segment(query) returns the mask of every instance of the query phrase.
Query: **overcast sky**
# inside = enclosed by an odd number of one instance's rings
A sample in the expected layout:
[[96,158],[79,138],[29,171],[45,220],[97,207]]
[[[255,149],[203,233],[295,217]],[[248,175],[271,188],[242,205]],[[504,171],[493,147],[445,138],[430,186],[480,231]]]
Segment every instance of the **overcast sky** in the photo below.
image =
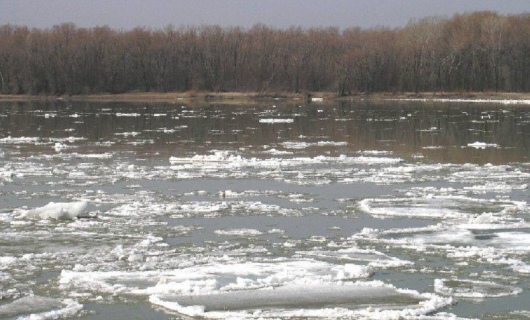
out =
[[404,26],[409,20],[429,16],[438,15],[450,17],[457,13],[487,10],[496,11],[502,14],[516,14],[530,11],[530,0],[0,0],[0,24],[26,25],[30,27],[47,28],[66,22],[72,22],[81,27],[90,27],[107,25],[113,28],[127,30],[138,26],[159,29],[171,24],[175,26],[211,24],[248,27],[258,23],[280,28],[286,28],[291,26],[312,27],[325,27],[332,26],[342,28],[356,26],[365,27],[388,26]]

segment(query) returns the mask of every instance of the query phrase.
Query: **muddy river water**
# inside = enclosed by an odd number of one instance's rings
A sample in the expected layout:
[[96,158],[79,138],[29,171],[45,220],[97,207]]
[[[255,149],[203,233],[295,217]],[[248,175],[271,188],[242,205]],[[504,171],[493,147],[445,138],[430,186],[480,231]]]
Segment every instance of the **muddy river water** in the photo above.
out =
[[391,101],[371,103],[365,101],[303,104],[271,101],[250,105],[190,105],[177,101],[171,104],[73,103],[60,101],[51,103],[0,103],[0,319],[229,319],[530,319],[530,106],[504,103]]

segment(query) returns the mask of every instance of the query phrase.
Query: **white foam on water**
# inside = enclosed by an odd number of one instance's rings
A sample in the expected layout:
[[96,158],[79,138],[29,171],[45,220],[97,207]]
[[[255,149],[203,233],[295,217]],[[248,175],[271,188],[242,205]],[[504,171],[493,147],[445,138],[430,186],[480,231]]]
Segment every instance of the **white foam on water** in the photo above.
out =
[[520,294],[523,290],[520,288],[512,286],[499,284],[494,282],[462,279],[435,279],[434,286],[435,292],[436,292],[445,296],[451,296],[461,298],[496,298]]

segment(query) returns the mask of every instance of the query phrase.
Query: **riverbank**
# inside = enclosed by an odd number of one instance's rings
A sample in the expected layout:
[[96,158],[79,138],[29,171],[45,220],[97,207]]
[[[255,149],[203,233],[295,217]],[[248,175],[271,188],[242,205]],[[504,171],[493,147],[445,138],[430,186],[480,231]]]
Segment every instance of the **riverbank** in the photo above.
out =
[[357,94],[346,96],[337,96],[334,92],[294,93],[283,92],[277,93],[239,92],[225,92],[221,93],[211,92],[192,92],[155,93],[157,92],[139,93],[105,94],[71,95],[57,96],[35,95],[0,95],[0,101],[17,101],[21,102],[38,101],[74,101],[97,102],[125,102],[138,103],[157,102],[174,103],[181,102],[185,103],[194,102],[216,102],[224,104],[245,104],[280,100],[289,101],[312,102],[337,101],[374,100],[374,101],[383,100],[465,100],[530,100],[530,93],[488,92],[464,92],[460,93],[448,92],[394,93]]

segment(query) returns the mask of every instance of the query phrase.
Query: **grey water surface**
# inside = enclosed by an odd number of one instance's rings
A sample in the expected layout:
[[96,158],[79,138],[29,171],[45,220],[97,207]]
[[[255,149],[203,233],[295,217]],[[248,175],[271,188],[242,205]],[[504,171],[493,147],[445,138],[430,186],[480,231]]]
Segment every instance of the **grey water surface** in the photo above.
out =
[[[530,106],[485,103],[375,102],[367,101],[299,104],[277,100],[253,105],[189,105],[182,103],[84,103],[59,101],[36,103],[0,102],[0,309],[8,320],[36,313],[53,319],[54,313],[65,318],[100,319],[187,319],[186,311],[159,304],[152,297],[184,306],[204,306],[202,317],[223,317],[242,310],[248,319],[267,314],[281,318],[330,317],[327,310],[359,310],[358,318],[378,318],[373,309],[402,311],[427,299],[429,294],[453,300],[425,313],[425,319],[468,318],[491,319],[530,319],[530,208]],[[23,212],[52,203],[88,201],[84,214],[75,220],[26,219]],[[286,275],[274,267],[285,265]],[[178,271],[190,276],[181,280]]]

